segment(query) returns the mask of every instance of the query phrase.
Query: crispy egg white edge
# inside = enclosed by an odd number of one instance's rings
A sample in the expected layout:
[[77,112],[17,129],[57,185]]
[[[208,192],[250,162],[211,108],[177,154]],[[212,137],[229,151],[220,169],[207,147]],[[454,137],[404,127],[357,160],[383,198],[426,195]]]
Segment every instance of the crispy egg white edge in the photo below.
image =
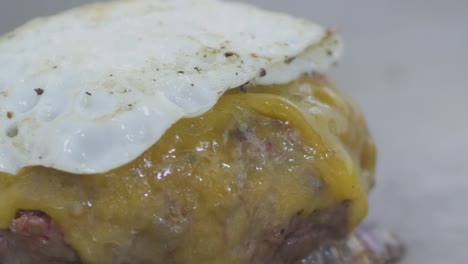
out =
[[2,37],[0,43],[0,172],[15,174],[23,167],[40,165],[78,174],[103,173],[132,161],[157,142],[167,129],[182,118],[201,115],[213,107],[224,92],[248,82],[264,85],[286,83],[310,71],[324,72],[340,57],[342,46],[338,37],[330,34],[322,28],[305,20],[261,10],[249,5],[211,0],[176,0],[168,1],[136,0],[94,4],[70,10],[56,16],[37,19]]

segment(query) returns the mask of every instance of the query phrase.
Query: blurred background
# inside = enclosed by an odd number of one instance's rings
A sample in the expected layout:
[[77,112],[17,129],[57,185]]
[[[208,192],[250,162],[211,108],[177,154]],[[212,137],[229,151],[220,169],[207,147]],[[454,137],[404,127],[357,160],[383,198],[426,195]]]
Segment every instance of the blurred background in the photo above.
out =
[[[338,29],[345,38],[346,52],[342,62],[332,74],[339,86],[360,103],[367,116],[370,128],[374,134],[379,147],[378,185],[372,194],[370,218],[397,231],[408,244],[408,255],[403,264],[418,264],[468,263],[468,50],[468,0],[356,0],[352,1],[326,0],[244,0],[265,8],[308,18],[321,24]],[[91,0],[0,0],[0,34],[5,33],[33,17],[49,15],[66,8],[94,1]]]

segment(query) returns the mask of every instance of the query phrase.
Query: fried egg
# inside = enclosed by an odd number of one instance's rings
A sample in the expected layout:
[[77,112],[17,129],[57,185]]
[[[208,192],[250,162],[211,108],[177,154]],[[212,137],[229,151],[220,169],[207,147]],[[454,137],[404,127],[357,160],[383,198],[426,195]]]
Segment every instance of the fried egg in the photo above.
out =
[[94,4],[74,9],[55,16],[37,19],[0,38],[0,63],[2,67],[0,79],[0,172],[14,174],[24,167],[38,165],[78,174],[102,173],[126,164],[154,145],[169,128],[182,118],[196,117],[210,110],[227,90],[249,84],[269,85],[287,83],[306,73],[327,71],[340,57],[342,46],[338,36],[309,21],[263,10],[245,4],[207,0],[177,0],[167,1],[138,0]]

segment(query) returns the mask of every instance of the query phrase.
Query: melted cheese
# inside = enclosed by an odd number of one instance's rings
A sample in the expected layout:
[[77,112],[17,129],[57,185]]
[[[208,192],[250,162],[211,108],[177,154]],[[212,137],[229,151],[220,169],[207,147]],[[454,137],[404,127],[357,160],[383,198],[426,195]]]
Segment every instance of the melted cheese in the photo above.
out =
[[332,208],[344,200],[349,200],[348,230],[352,229],[366,216],[367,206],[366,193],[372,182],[375,159],[375,149],[360,112],[347,98],[322,79],[305,77],[286,85],[247,87],[247,94],[234,90],[224,95],[212,110],[198,117],[181,120],[171,127],[158,142],[129,164],[98,175],[76,175],[41,166],[25,168],[16,175],[0,174],[0,227],[7,228],[17,209],[41,210],[53,217],[63,229],[66,241],[79,252],[85,263],[102,264],[130,260],[164,260],[169,263],[246,263],[252,256],[248,244],[261,243],[267,234],[273,234],[286,226],[293,215],[302,209],[305,215],[322,208]]

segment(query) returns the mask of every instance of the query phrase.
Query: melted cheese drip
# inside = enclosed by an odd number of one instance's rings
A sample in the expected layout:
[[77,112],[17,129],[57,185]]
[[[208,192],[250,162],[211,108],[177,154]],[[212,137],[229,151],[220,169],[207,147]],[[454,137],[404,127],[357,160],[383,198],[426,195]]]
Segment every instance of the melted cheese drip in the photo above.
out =
[[[75,175],[44,167],[32,167],[24,169],[16,176],[0,173],[0,228],[7,228],[17,209],[43,210],[59,223],[63,229],[66,241],[77,250],[85,263],[108,263],[141,259],[165,260],[169,263],[246,263],[250,253],[244,242],[261,239],[263,231],[283,227],[297,211],[303,210],[306,215],[320,208],[330,208],[345,200],[351,200],[348,227],[350,231],[365,217],[367,210],[367,192],[372,184],[375,160],[375,147],[369,135],[361,114],[351,102],[324,79],[304,77],[287,85],[247,87],[248,93],[244,94],[233,90],[224,95],[213,109],[201,116],[179,121],[153,146],[137,159],[124,166],[99,175]],[[275,149],[277,154],[269,154],[268,149]]]

